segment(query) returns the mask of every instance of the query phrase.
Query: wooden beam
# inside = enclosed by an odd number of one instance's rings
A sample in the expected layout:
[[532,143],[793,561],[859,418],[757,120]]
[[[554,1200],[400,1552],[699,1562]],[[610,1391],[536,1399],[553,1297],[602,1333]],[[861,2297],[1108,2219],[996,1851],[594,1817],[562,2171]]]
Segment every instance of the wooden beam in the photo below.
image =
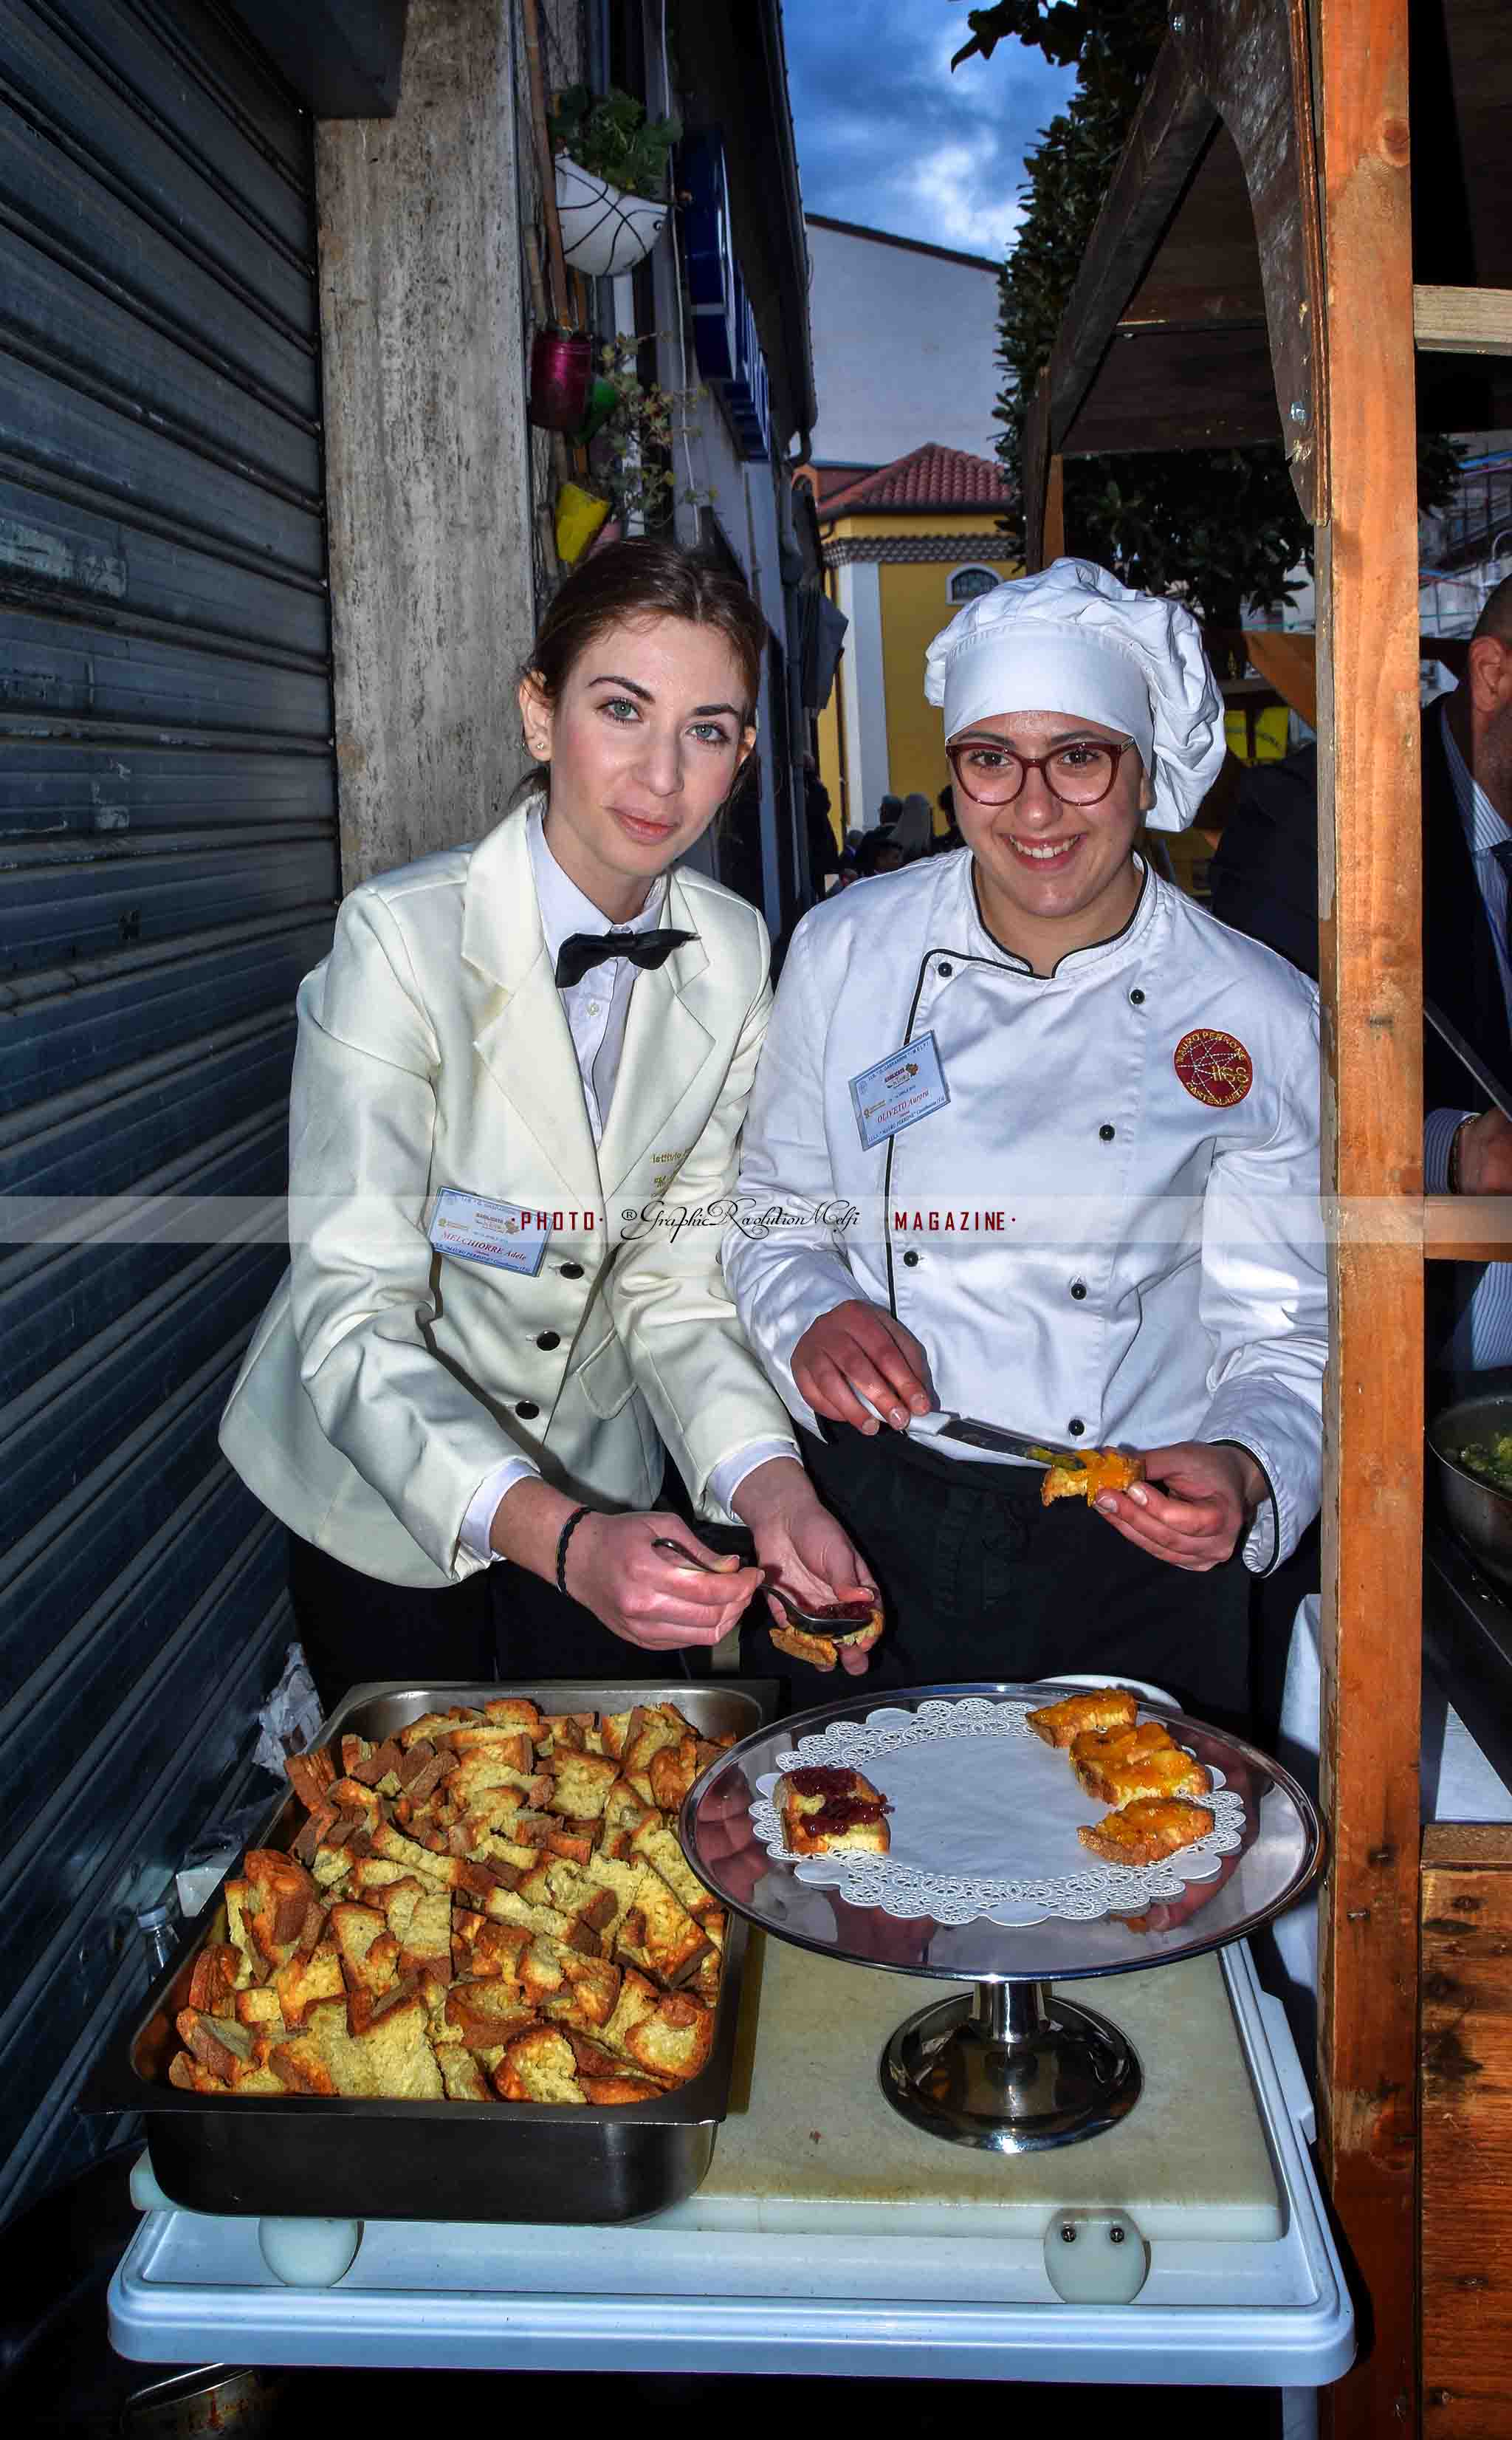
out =
[[1041,544],[1043,565],[1065,553],[1066,544],[1064,511],[1064,479],[1062,459],[1058,455],[1050,458],[1045,497]]
[[1512,2185],[1512,1824],[1429,1824],[1423,1835],[1421,1889],[1422,1993],[1419,2072],[1422,2152],[1423,2428],[1438,2440],[1507,2440],[1512,2433],[1512,2235],[1505,2201]]
[[1313,729],[1317,728],[1317,691],[1315,637],[1307,632],[1271,630],[1244,630],[1241,643],[1251,663],[1259,671],[1281,699]]
[[1217,113],[1200,90],[1176,43],[1167,40],[1157,58],[1062,317],[1054,349],[1038,386],[1045,398],[1046,458],[1058,451],[1087,395],[1120,316],[1148,267],[1183,188],[1216,126]]
[[[1414,462],[1406,0],[1316,0],[1314,73],[1321,100],[1322,235],[1329,375],[1325,400],[1332,520],[1319,535],[1320,951],[1325,1014],[1325,1169],[1346,1212],[1358,1197],[1367,1212],[1421,1194],[1422,1113],[1421,913],[1416,503],[1401,471]],[[1325,1405],[1321,1788],[1333,1845],[1320,1920],[1320,2140],[1338,2217],[1365,2292],[1360,2361],[1325,2398],[1325,2428],[1339,2440],[1375,2440],[1410,2428],[1416,2415],[1415,2111],[1421,1604],[1423,1262],[1410,1230],[1367,1226],[1338,1230],[1329,1253],[1335,1330]]]
[[1238,150],[1252,208],[1270,341],[1272,400],[1300,505],[1309,520],[1320,524],[1327,515],[1326,365],[1318,176],[1313,123],[1309,0],[1194,0],[1172,17],[1173,35]]
[[1512,290],[1502,289],[1418,285],[1414,288],[1414,330],[1417,348],[1430,352],[1512,356]]
[[1512,1258],[1512,1196],[1455,1196],[1436,1194],[1425,1197],[1423,1208],[1423,1252],[1425,1259],[1462,1262],[1507,1261]]

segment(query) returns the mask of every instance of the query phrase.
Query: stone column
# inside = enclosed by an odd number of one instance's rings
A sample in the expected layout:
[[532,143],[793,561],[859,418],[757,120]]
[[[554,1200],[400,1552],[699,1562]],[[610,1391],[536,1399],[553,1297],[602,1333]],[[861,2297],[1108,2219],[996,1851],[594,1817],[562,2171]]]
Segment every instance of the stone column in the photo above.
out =
[[393,118],[322,122],[317,131],[321,302],[343,885],[478,835],[497,818],[525,763],[512,690],[534,627],[526,463],[525,368],[518,233],[516,141],[528,141],[528,117],[517,121],[510,0],[411,0],[399,113]]

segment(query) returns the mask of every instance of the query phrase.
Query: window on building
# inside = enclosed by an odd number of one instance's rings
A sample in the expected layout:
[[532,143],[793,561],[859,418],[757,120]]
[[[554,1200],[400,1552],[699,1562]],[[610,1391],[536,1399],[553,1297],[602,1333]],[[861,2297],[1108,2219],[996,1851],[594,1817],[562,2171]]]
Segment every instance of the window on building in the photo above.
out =
[[960,605],[996,587],[1002,580],[991,568],[981,565],[971,565],[956,568],[950,575],[947,585],[947,599],[953,605]]

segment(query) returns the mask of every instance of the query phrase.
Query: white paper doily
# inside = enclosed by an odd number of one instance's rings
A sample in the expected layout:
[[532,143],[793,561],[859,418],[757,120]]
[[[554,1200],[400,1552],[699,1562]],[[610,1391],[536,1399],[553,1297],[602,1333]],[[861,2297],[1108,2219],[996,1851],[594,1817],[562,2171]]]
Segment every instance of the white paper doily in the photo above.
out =
[[1025,1725],[1030,1702],[926,1699],[914,1713],[883,1706],[862,1722],[838,1722],[775,1757],[781,1772],[818,1764],[860,1768],[891,1803],[889,1855],[838,1853],[794,1860],[786,1849],[773,1798],[778,1772],[761,1775],[750,1817],[768,1856],[790,1863],[799,1882],[836,1889],[844,1899],[905,1920],[928,1915],[940,1924],[962,1925],[983,1917],[1010,1928],[1057,1918],[1089,1921],[1181,1895],[1186,1882],[1212,1878],[1242,1842],[1244,1803],[1214,1770],[1214,1791],[1202,1800],[1216,1816],[1212,1832],[1157,1865],[1115,1866],[1093,1858],[1076,1840],[1076,1827],[1102,1819],[1108,1807],[1084,1795],[1064,1753],[1049,1747]]

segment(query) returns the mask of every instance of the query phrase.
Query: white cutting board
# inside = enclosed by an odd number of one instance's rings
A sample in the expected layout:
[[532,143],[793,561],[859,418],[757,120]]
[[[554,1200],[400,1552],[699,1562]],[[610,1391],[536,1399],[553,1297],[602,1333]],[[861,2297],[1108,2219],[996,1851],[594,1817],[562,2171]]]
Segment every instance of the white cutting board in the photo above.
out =
[[712,2167],[698,2195],[659,2222],[860,2232],[905,2202],[917,2234],[1041,2232],[1056,2208],[1114,2205],[1129,2212],[1147,2239],[1272,2242],[1285,2232],[1277,2182],[1221,1968],[1213,1953],[1147,1972],[1067,1983],[1063,1994],[1113,2020],[1133,2043],[1144,2073],[1143,2094],[1127,2119],[1095,2138],[1052,2150],[1007,2157],[954,2145],[910,2126],[882,2097],[877,2067],[885,2040],[902,2019],[958,1986],[843,1964],[756,1934],[751,1940],[735,2106],[718,2136]]

